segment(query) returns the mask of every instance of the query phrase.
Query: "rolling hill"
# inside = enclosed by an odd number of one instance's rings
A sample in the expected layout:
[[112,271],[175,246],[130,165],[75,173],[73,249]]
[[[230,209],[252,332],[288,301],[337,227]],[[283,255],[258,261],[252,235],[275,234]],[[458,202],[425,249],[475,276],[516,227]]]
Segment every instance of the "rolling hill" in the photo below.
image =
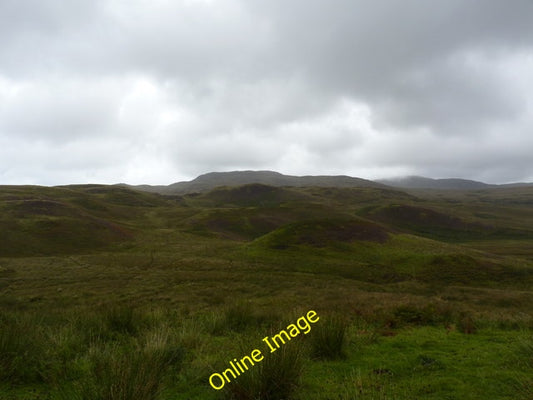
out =
[[[354,370],[362,370],[355,390],[372,390],[361,399],[375,398],[373,388],[405,386],[407,395],[398,399],[427,398],[522,398],[514,387],[508,385],[510,377],[525,373],[527,385],[531,375],[527,365],[533,322],[533,187],[495,187],[471,190],[400,189],[345,177],[290,178],[266,172],[261,176],[277,184],[240,183],[255,180],[256,174],[207,174],[179,194],[152,193],[121,185],[74,185],[57,187],[0,186],[0,365],[0,397],[18,400],[93,398],[103,372],[111,386],[144,375],[155,360],[165,366],[161,376],[147,379],[164,387],[161,399],[186,398],[208,400],[219,398],[208,383],[210,374],[250,345],[311,309],[320,314],[320,322],[303,345],[311,345],[322,327],[337,337],[336,321],[343,324],[345,356],[333,362],[301,354],[306,366],[298,398],[311,398],[328,386],[327,398],[351,400],[360,394],[342,396]],[[450,395],[451,386],[442,381],[461,382],[470,373],[469,381]]]
[[520,183],[498,184],[489,184],[482,182],[471,180],[455,178],[436,179],[418,176],[409,176],[390,179],[383,179],[375,181],[395,188],[413,189],[427,189],[450,190],[480,190],[493,188],[518,187],[522,187],[533,186],[533,183]]
[[201,175],[191,181],[175,183],[167,186],[156,186],[144,185],[134,186],[133,188],[143,191],[166,194],[181,194],[197,192],[204,192],[222,186],[236,186],[255,183],[279,187],[375,187],[386,187],[383,184],[364,179],[345,176],[296,176],[284,175],[277,172],[269,171],[235,171],[231,172],[212,172]]
[[190,181],[179,182],[168,185],[142,185],[132,186],[124,184],[119,185],[147,192],[165,194],[182,194],[206,192],[215,188],[223,186],[231,187],[255,183],[278,187],[314,187],[361,188],[368,187],[377,188],[422,189],[450,190],[459,191],[469,191],[489,189],[531,187],[533,183],[512,183],[499,185],[495,184],[489,184],[477,181],[457,178],[435,179],[418,176],[412,176],[378,180],[374,181],[350,176],[291,176],[272,171],[234,171],[230,172],[212,172],[201,175]]
[[477,190],[497,187],[497,185],[492,185],[477,181],[453,178],[441,179],[435,179],[418,176],[410,176],[394,179],[387,179],[379,180],[377,181],[389,186],[400,188],[419,189],[458,190]]

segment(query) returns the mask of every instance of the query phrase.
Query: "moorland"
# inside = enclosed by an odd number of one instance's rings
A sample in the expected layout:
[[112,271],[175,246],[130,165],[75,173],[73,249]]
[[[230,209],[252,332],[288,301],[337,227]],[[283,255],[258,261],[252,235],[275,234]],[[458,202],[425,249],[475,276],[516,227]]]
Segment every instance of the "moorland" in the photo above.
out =
[[[173,399],[311,400],[400,399],[533,399],[533,187],[495,187],[472,190],[406,190],[377,184],[330,187],[326,185],[284,186],[253,183],[178,194],[151,192],[121,185],[0,186],[0,399],[168,400]],[[228,367],[230,361],[258,347],[264,337],[276,334],[312,309],[320,318],[306,334],[301,333],[218,391],[209,385],[209,376]]]

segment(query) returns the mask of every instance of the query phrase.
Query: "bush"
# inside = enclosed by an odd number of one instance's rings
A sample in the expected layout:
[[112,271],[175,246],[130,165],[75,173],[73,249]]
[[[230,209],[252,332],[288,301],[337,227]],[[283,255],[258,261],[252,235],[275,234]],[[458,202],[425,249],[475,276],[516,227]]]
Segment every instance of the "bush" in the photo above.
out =
[[345,319],[341,316],[335,315],[321,317],[321,323],[316,326],[310,334],[311,336],[311,356],[320,359],[327,359],[331,360],[345,358],[346,333],[348,325]]

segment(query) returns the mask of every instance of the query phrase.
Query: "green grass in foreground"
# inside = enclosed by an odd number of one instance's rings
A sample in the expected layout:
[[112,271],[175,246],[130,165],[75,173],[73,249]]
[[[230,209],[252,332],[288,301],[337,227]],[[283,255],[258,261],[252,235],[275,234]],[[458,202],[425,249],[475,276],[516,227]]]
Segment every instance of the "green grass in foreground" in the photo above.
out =
[[[138,329],[133,332],[118,331],[109,325],[107,313],[95,314],[90,320],[73,319],[68,315],[58,316],[43,323],[36,315],[25,315],[26,323],[39,323],[41,329],[29,336],[33,345],[22,350],[12,337],[7,341],[5,333],[2,337],[2,368],[11,375],[2,375],[1,398],[50,399],[177,399],[182,398],[205,399],[279,399],[485,399],[527,399],[530,394],[529,377],[533,371],[533,332],[525,326],[518,330],[501,329],[488,322],[478,321],[479,329],[474,335],[458,331],[454,322],[447,326],[438,324],[431,326],[406,323],[400,329],[387,329],[377,321],[367,321],[359,317],[344,322],[346,346],[342,357],[335,360],[320,360],[315,354],[327,354],[331,349],[331,343],[315,339],[323,328],[339,327],[338,316],[323,314],[307,336],[297,337],[272,354],[265,351],[265,360],[219,391],[212,389],[208,382],[209,374],[224,369],[229,360],[260,344],[260,339],[275,326],[267,322],[257,325],[258,315],[248,317],[251,325],[242,332],[233,332],[229,320],[220,323],[228,327],[224,334],[212,333],[212,316],[203,313],[186,316],[167,310],[158,309],[136,313]],[[26,362],[18,364],[4,355],[13,351],[23,356]],[[18,322],[4,322],[2,332],[15,332]],[[284,315],[280,319],[287,323],[295,318]]]
[[[166,197],[98,184],[63,188],[5,187],[0,190],[0,228],[4,236],[0,248],[0,399],[13,400],[129,400],[144,399],[253,400],[449,399],[531,399],[533,388],[533,280],[531,191],[506,191],[409,195],[388,189],[276,188],[257,187],[229,188],[196,196]],[[261,338],[279,331],[312,308],[321,317],[308,334],[298,336],[218,392],[209,386],[209,375],[226,369],[229,361],[263,345]]]

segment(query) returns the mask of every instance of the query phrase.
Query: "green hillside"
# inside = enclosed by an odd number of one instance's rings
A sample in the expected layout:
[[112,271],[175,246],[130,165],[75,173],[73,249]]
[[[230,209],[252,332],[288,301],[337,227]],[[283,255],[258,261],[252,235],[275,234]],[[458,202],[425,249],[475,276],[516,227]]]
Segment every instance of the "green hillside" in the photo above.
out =
[[[533,316],[533,190],[525,187],[462,191],[401,190],[383,187],[283,187],[254,183],[177,196],[143,192],[123,186],[79,185],[58,187],[0,186],[0,399],[220,399],[325,399],[531,399]],[[277,333],[312,309],[321,317],[308,333],[292,339],[280,350],[217,391],[210,386],[209,376],[226,368],[229,361],[265,344],[260,339]]]

